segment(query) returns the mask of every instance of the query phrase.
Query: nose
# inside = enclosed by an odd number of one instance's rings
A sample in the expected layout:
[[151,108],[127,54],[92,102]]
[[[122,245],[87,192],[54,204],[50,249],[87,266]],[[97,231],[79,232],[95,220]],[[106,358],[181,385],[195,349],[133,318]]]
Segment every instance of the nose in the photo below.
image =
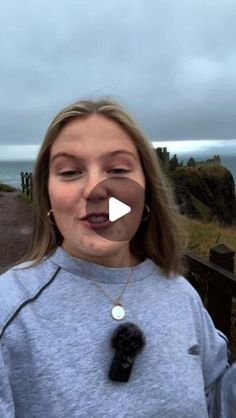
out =
[[108,196],[108,192],[104,179],[99,173],[96,173],[92,172],[94,173],[89,173],[86,177],[84,182],[83,193],[83,197],[85,200],[94,201],[99,201],[107,198]]

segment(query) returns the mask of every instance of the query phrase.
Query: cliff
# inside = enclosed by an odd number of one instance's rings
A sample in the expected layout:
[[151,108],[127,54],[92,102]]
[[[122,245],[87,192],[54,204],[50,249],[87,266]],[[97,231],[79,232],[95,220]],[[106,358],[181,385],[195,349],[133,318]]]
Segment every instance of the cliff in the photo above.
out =
[[173,171],[168,173],[168,175],[174,188],[176,199],[179,205],[181,213],[191,217],[201,219],[208,222],[214,220],[225,225],[231,225],[235,222],[236,216],[235,186],[232,174],[224,167],[218,166],[220,167],[178,167]]

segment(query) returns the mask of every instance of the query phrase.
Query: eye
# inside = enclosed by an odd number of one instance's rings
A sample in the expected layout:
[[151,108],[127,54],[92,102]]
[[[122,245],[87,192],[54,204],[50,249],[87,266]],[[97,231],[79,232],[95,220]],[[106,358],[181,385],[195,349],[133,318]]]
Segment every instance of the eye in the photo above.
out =
[[129,172],[130,171],[122,168],[113,168],[115,169],[111,169],[110,172],[114,172],[116,174],[124,174]]
[[76,177],[77,176],[81,174],[81,171],[79,170],[65,170],[67,171],[63,171],[59,173],[59,176],[66,178]]

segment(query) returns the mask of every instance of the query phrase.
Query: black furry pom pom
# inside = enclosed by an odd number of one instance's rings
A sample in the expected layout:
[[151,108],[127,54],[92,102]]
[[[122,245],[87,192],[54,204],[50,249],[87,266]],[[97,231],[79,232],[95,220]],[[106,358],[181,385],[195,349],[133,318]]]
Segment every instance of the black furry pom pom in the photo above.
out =
[[125,355],[129,356],[134,357],[144,348],[145,344],[145,338],[143,332],[133,323],[128,322],[120,325],[116,328],[113,334],[112,339],[112,347],[118,351],[122,351]]

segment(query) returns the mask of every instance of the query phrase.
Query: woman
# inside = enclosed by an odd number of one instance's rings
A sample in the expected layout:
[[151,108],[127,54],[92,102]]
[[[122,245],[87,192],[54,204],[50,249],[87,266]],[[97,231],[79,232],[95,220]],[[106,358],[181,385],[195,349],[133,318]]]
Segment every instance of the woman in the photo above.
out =
[[[216,331],[196,292],[180,274],[181,265],[180,238],[177,227],[173,200],[157,161],[155,153],[135,123],[118,104],[106,100],[78,102],[66,108],[56,116],[49,127],[37,159],[34,176],[34,227],[33,240],[27,261],[6,272],[0,279],[0,416],[5,418],[112,417],[173,417],[186,418],[223,417],[232,418],[235,414],[235,365],[229,369],[225,337]],[[128,210],[127,214],[116,213],[117,205]]]

